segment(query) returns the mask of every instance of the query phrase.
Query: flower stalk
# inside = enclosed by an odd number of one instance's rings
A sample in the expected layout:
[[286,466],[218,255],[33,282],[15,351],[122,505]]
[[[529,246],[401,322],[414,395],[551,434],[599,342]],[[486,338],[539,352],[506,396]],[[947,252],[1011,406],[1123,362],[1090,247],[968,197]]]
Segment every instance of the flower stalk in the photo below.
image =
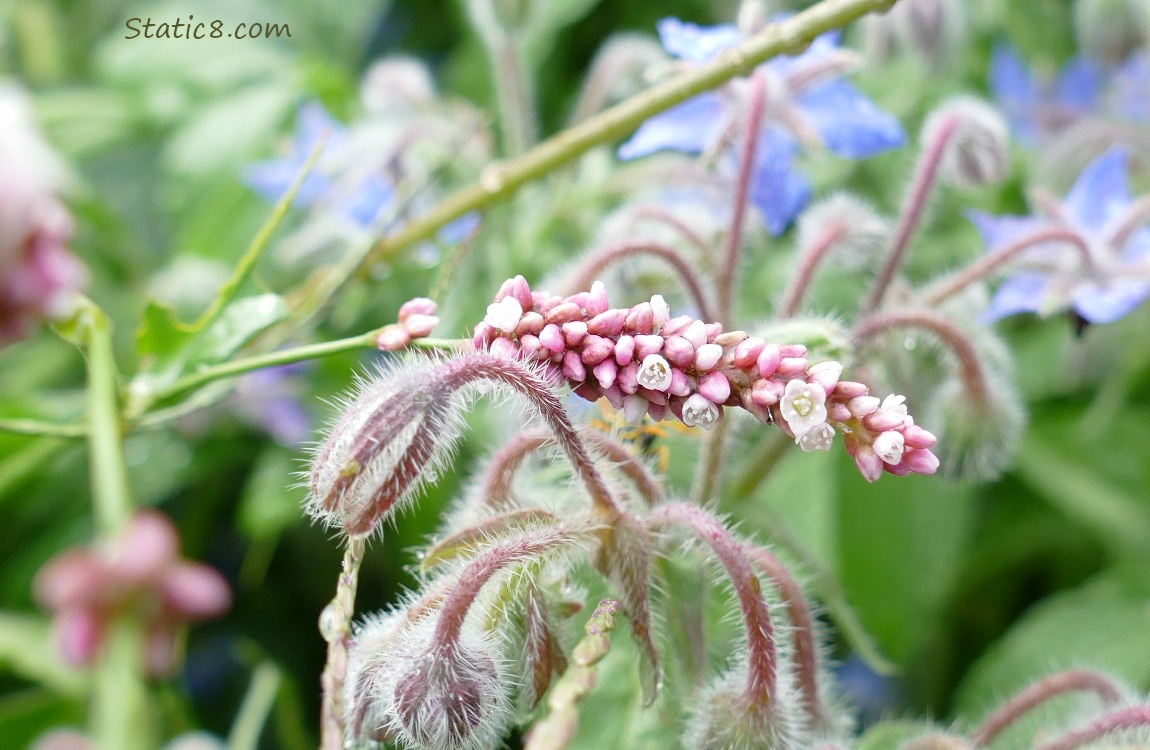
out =
[[320,631],[328,645],[327,658],[321,680],[323,693],[321,711],[321,750],[342,750],[345,746],[345,729],[344,684],[348,675],[349,644],[351,637],[351,619],[353,615],[359,572],[365,549],[365,537],[349,537],[345,551],[335,596],[322,612],[320,618]]

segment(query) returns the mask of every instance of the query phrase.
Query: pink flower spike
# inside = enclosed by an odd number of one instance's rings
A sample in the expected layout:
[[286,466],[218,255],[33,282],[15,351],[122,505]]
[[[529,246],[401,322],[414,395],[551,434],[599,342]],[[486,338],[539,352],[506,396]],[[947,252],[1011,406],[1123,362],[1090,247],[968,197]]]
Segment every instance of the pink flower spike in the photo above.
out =
[[738,369],[746,370],[755,365],[760,354],[767,345],[763,339],[755,337],[751,337],[746,339],[735,347],[734,354],[733,365]]
[[563,334],[564,340],[569,347],[575,347],[580,345],[583,340],[587,335],[588,328],[585,322],[576,320],[563,324],[561,329]]
[[554,324],[548,324],[542,330],[539,335],[540,343],[551,352],[556,353],[564,352],[566,348],[566,344],[560,328]]
[[635,350],[635,342],[633,337],[629,335],[622,335],[618,339],[615,345],[614,353],[617,364],[622,367],[631,364]]
[[788,379],[805,378],[808,365],[806,358],[790,358],[784,357],[779,362],[776,372],[778,376]]
[[410,300],[401,305],[397,316],[400,323],[405,322],[407,318],[413,315],[423,315],[434,316],[437,311],[437,302],[428,298],[418,297]]
[[723,351],[722,347],[716,344],[711,343],[700,346],[696,349],[695,356],[695,367],[700,371],[706,372],[715,368],[719,363],[723,355]]
[[763,378],[771,378],[776,372],[781,359],[781,351],[779,346],[775,344],[766,344],[758,356],[756,364],[759,374]]
[[611,309],[597,315],[588,321],[588,331],[593,334],[612,338],[617,337],[622,333],[628,311],[620,309]]
[[566,379],[576,381],[582,381],[586,379],[586,369],[578,353],[569,350],[563,357],[562,366],[563,375]]
[[940,463],[938,458],[929,449],[919,448],[912,448],[905,451],[903,458],[903,464],[912,472],[925,475],[934,474],[939,467]]
[[634,335],[634,342],[635,346],[634,355],[636,359],[643,360],[648,356],[653,354],[657,354],[662,351],[664,345],[664,341],[662,337],[657,335],[643,334]]
[[726,376],[720,371],[716,371],[708,373],[701,378],[699,382],[699,393],[716,404],[723,404],[730,398],[731,392],[731,388],[730,383]]
[[439,318],[433,315],[417,314],[413,314],[402,322],[402,326],[411,338],[423,338],[429,336],[439,323]]
[[618,374],[618,367],[614,361],[609,359],[608,358],[595,365],[592,372],[598,382],[602,388],[608,389],[613,387]]
[[695,347],[688,341],[684,338],[677,336],[672,336],[664,340],[663,354],[674,366],[684,369],[691,367],[694,363],[695,355]]
[[376,344],[377,348],[383,351],[400,351],[408,347],[412,340],[410,334],[401,326],[397,324],[391,324],[382,328],[377,335],[376,340]]

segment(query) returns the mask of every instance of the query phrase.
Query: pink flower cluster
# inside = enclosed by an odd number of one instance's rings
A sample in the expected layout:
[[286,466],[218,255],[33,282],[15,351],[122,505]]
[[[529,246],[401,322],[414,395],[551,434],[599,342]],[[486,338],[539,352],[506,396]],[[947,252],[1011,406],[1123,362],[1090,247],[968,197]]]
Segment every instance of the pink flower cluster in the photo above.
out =
[[505,282],[474,333],[475,346],[495,354],[537,361],[555,382],[567,381],[579,395],[593,402],[603,396],[631,422],[639,422],[646,415],[657,421],[672,415],[689,426],[713,427],[722,417],[724,407],[742,407],[764,423],[776,423],[805,450],[829,450],[836,428],[843,432],[848,451],[867,480],[876,481],[884,470],[896,475],[934,473],[939,461],[931,451],[936,436],[915,425],[899,395],[880,402],[862,383],[840,380],[842,365],[832,361],[810,364],[804,345],[770,343],[741,331],[724,331],[721,323],[705,323],[687,316],[671,317],[668,305],[660,295],[630,308],[610,308],[604,286],[597,281],[590,290],[564,298],[532,290],[522,275]]
[[33,586],[38,602],[53,613],[57,640],[64,658],[75,667],[89,665],[97,656],[113,618],[131,613],[140,618],[146,628],[145,659],[150,673],[157,676],[167,675],[176,666],[176,633],[181,624],[218,617],[230,607],[231,595],[227,583],[219,573],[206,565],[184,562],[179,557],[179,540],[174,526],[165,516],[155,511],[138,512],[122,535],[107,546],[68,550],[49,561],[37,575]]
[[379,349],[385,351],[400,351],[410,345],[413,339],[427,337],[439,323],[439,319],[436,315],[437,305],[433,300],[421,297],[411,299],[402,305],[398,313],[398,323],[385,326],[377,333],[376,344]]

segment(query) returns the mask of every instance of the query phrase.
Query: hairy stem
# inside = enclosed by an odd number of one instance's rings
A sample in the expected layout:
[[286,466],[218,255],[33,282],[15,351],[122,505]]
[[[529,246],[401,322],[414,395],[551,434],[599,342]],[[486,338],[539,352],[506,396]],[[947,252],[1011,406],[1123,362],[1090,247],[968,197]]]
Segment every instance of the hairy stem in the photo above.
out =
[[854,340],[859,343],[887,331],[907,328],[924,330],[932,334],[952,351],[959,365],[960,377],[967,395],[984,405],[989,403],[989,388],[978,353],[971,338],[948,317],[929,309],[902,309],[873,314],[859,322],[852,334]]
[[743,242],[743,227],[747,209],[750,189],[762,127],[762,122],[766,93],[766,81],[762,73],[757,73],[751,79],[744,119],[744,144],[740,155],[739,168],[733,204],[731,221],[726,237],[724,251],[717,278],[718,313],[722,322],[731,323],[737,284],[737,277]]
[[1067,244],[1075,250],[1082,257],[1084,268],[1094,268],[1094,262],[1089,245],[1083,236],[1071,227],[1056,226],[1034,232],[1019,238],[981,257],[962,270],[929,286],[924,293],[926,305],[936,306],[974,282],[986,278],[997,269],[1020,253],[1041,244],[1055,242]]
[[778,315],[782,318],[792,317],[796,314],[817,269],[829,252],[842,238],[847,228],[841,224],[836,223],[821,232],[810,245],[802,248],[796,271],[791,277],[779,308]]
[[700,278],[690,261],[673,247],[649,240],[633,240],[605,247],[586,255],[572,274],[568,286],[573,290],[587,290],[605,268],[618,261],[629,259],[637,255],[649,255],[662,259],[673,268],[700,312],[700,318],[709,321],[716,320],[705,295]]
[[1105,675],[1092,670],[1067,670],[1044,678],[1024,689],[985,719],[981,725],[970,736],[971,742],[978,747],[987,746],[1005,729],[1017,721],[1020,717],[1034,708],[1054,698],[1067,693],[1083,691],[1095,693],[1107,703],[1114,703],[1120,700],[1121,692],[1112,680]]
[[443,226],[471,211],[483,208],[510,195],[521,186],[546,174],[597,146],[630,133],[648,118],[705,91],[712,89],[737,76],[745,76],[759,64],[777,55],[798,53],[822,32],[843,26],[869,12],[889,8],[895,0],[824,0],[805,11],[765,28],[738,46],[724,51],[713,60],[655,86],[545,141],[518,158],[486,168],[478,182],[450,196],[432,210],[379,241],[360,265],[365,267],[417,241],[430,237]]
[[690,531],[711,548],[731,579],[742,610],[747,639],[748,655],[748,679],[746,697],[752,710],[763,711],[768,709],[775,693],[777,661],[774,629],[759,581],[755,575],[743,547],[717,518],[707,511],[697,506],[684,503],[668,503],[653,510],[647,520],[651,526],[678,525]]
[[1072,731],[1053,741],[1037,746],[1037,750],[1073,750],[1101,739],[1110,733],[1133,729],[1150,727],[1150,706],[1143,705],[1119,709],[1097,718],[1080,728]]
[[932,192],[937,182],[938,171],[950,141],[959,127],[958,116],[953,116],[944,122],[934,135],[934,140],[926,144],[917,163],[909,194],[902,208],[898,224],[889,250],[870,294],[862,308],[865,313],[878,309],[890,285],[904,261],[910,242],[919,226]]
[[365,537],[348,537],[335,596],[323,611],[320,618],[320,631],[327,643],[327,660],[320,680],[323,692],[321,710],[321,750],[343,750],[345,746],[345,717],[343,688],[348,672],[348,652],[351,635],[351,621],[354,610],[359,571],[365,548]]

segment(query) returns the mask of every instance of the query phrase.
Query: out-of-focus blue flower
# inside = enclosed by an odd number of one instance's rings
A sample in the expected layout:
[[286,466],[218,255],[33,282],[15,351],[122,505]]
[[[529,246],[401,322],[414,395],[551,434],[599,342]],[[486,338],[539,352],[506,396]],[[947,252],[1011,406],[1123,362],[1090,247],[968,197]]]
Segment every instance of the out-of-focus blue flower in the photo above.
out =
[[853,654],[836,668],[836,683],[849,703],[858,713],[860,722],[864,728],[879,721],[894,711],[900,703],[899,689],[895,680],[877,673],[859,656]]
[[1110,108],[1116,116],[1133,122],[1150,123],[1150,51],[1141,51],[1130,56],[1127,60],[1115,73],[1111,92]]
[[[297,116],[297,128],[289,154],[253,165],[245,173],[246,183],[267,200],[275,203],[287,193],[321,139],[326,138],[321,156],[303,181],[294,202],[299,207],[325,207],[362,229],[370,228],[393,207],[396,196],[393,184],[384,177],[383,167],[389,160],[390,154],[356,153],[364,147],[354,141],[348,129],[335,119],[316,101],[301,106]],[[441,242],[456,244],[469,237],[479,224],[479,214],[470,213],[441,228],[438,237]]]
[[310,438],[312,427],[312,419],[302,405],[299,380],[295,376],[307,368],[306,364],[298,363],[257,370],[238,380],[235,403],[236,413],[249,423],[261,429],[282,445],[294,448]]
[[984,318],[992,320],[1023,312],[1046,314],[1072,307],[1088,323],[1110,323],[1134,311],[1150,294],[1150,231],[1144,211],[1140,214],[1130,193],[1126,151],[1114,147],[1087,165],[1053,216],[993,216],[979,212],[969,214],[992,252],[1042,230],[1059,226],[1076,234],[1091,258],[1088,268],[1080,252],[1064,241],[1036,244],[1022,256],[1026,268],[1005,279],[996,292]]
[[[842,158],[861,159],[905,144],[905,134],[897,119],[877,108],[866,96],[840,77],[848,55],[838,48],[838,32],[819,35],[802,55],[778,57],[759,67],[759,72],[767,77],[765,111],[750,195],[765,219],[769,232],[780,235],[808,202],[811,192],[809,181],[794,168],[794,159],[803,147],[816,142]],[[726,138],[744,108],[738,82],[720,91],[704,93],[647,120],[617,152],[622,159],[631,160],[665,149],[700,154]],[[666,17],[657,26],[663,46],[673,56],[691,63],[704,62],[742,41],[742,35],[734,25],[703,27]],[[730,140],[737,149],[742,139],[734,138]]]
[[1084,118],[1097,107],[1103,81],[1103,71],[1095,64],[1081,57],[1076,57],[1067,62],[1052,81],[1041,80],[1032,72],[1013,47],[1001,43],[993,51],[990,68],[990,88],[997,102],[1018,138],[1029,145],[1033,145]]

